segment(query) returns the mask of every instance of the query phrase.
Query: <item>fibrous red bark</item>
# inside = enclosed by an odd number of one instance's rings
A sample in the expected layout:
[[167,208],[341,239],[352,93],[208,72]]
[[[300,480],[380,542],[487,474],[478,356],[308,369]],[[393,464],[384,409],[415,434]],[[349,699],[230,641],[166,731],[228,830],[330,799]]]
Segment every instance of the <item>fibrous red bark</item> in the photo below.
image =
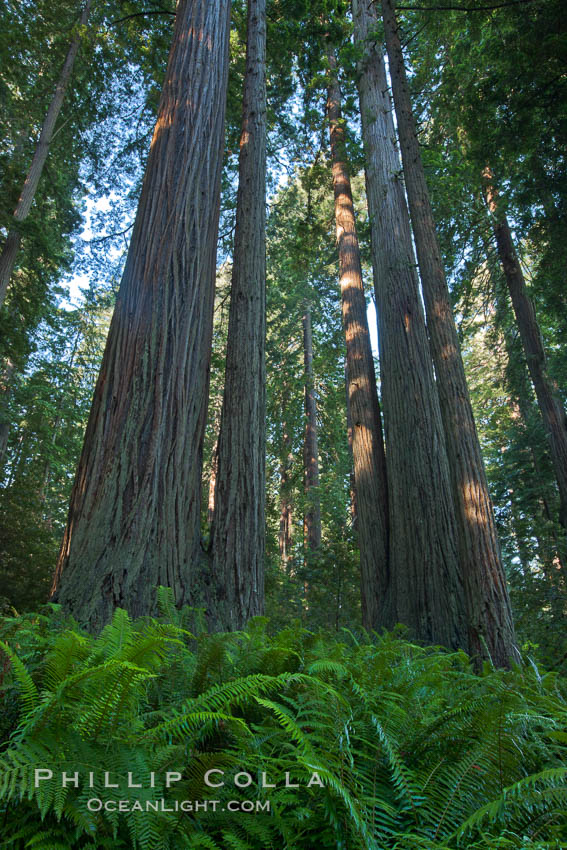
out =
[[266,322],[265,279],[266,90],[265,77],[266,26],[266,0],[248,0],[248,26],[236,222],[223,403],[219,436],[214,518],[212,526],[212,578],[214,585],[212,620],[216,625],[230,629],[241,628],[249,618],[262,613],[264,603],[265,504],[265,344]]
[[[468,651],[477,658],[489,657],[497,666],[506,667],[517,654],[511,609],[490,496],[458,338],[421,156],[393,0],[382,0],[383,19],[405,182],[426,311],[428,333],[435,370],[459,531],[459,564],[467,597]],[[372,24],[372,8],[368,0],[358,0],[361,9],[366,11],[368,25]]]
[[384,623],[389,626],[401,621],[420,639],[453,647],[467,647],[464,587],[459,568],[456,520],[441,413],[419,290],[408,215],[400,173],[393,119],[381,49],[370,36],[377,27],[369,0],[353,0],[355,38],[365,51],[359,67],[359,87],[366,166],[367,195],[371,224],[373,264],[375,282],[388,481],[390,546],[389,551],[390,577]]
[[375,372],[369,333],[360,256],[349,171],[346,159],[344,122],[341,113],[341,93],[336,74],[336,60],[333,51],[328,49],[328,59],[330,68],[327,104],[331,149],[343,324],[345,330],[348,393],[352,423],[352,445],[357,501],[358,522],[357,527],[361,567],[361,592],[363,625],[371,630],[383,625],[382,610],[389,578],[388,555],[388,503],[386,469],[380,409],[378,400]]
[[68,520],[54,580],[54,599],[93,629],[107,622],[116,606],[126,607],[135,617],[153,611],[156,585],[172,586],[177,603],[203,604],[200,572],[200,504],[203,438],[208,391],[226,92],[227,88],[230,0],[181,0],[178,6],[170,54],[132,238],[91,409],[83,449],[73,489]]

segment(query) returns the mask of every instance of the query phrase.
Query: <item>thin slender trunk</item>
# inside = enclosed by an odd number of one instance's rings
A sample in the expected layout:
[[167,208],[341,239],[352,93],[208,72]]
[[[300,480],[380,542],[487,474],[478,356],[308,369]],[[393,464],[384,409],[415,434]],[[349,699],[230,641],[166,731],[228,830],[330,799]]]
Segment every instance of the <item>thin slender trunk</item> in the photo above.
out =
[[[520,372],[513,368],[517,353],[509,333],[503,332],[502,336],[506,359],[502,373],[502,378],[510,394],[509,402],[512,419],[526,441],[526,456],[528,460],[524,464],[524,468],[529,477],[523,480],[524,489],[532,494],[530,501],[532,523],[540,528],[542,518],[537,516],[537,509],[540,508],[546,525],[549,529],[549,535],[545,546],[538,540],[540,560],[555,564],[565,576],[564,564],[566,552],[566,541],[560,529],[549,504],[550,488],[555,489],[553,484],[542,469],[536,446],[539,442],[530,425],[532,419],[530,378],[522,362]],[[507,315],[509,311],[508,302],[497,300],[496,305],[496,314],[499,321],[498,314],[502,312]],[[512,512],[517,511],[518,498],[515,491],[511,496]],[[527,549],[528,530],[524,529],[525,540],[519,541],[518,546]],[[519,521],[514,520],[515,533],[518,538]],[[526,467],[531,463],[531,471]]]
[[248,0],[248,25],[236,223],[223,404],[219,437],[215,512],[212,529],[212,572],[215,583],[215,623],[225,628],[236,629],[243,627],[249,618],[262,613],[264,605],[265,493],[265,342],[266,320],[265,284],[266,85],[265,80],[266,0]]
[[[530,441],[529,452],[533,469],[533,482],[530,489],[535,491],[536,499],[542,511],[543,516],[550,529],[550,540],[544,545],[539,537],[538,543],[542,564],[554,564],[560,572],[561,576],[565,576],[564,562],[566,554],[565,539],[557,533],[560,528],[557,524],[557,519],[552,514],[549,502],[549,487],[546,483],[538,456],[532,441]],[[515,392],[515,397],[512,401],[512,405],[521,424],[523,432],[527,434],[529,429],[530,407],[527,396],[520,393]],[[512,353],[506,336],[506,348],[509,361]],[[540,524],[539,519],[535,517],[536,526]]]
[[[395,13],[394,0],[382,0],[383,19],[406,188],[417,253],[431,349],[435,369],[459,530],[459,560],[466,590],[469,643],[469,652],[476,657],[489,656],[498,667],[506,667],[516,655],[513,620],[485,469],[479,442],[447,284],[421,156]],[[371,0],[358,0],[359,7],[365,11],[369,29],[372,25]]]
[[0,308],[4,302],[11,277],[16,261],[21,241],[21,234],[18,227],[28,217],[39,183],[48,154],[51,142],[78,51],[82,35],[82,28],[86,25],[92,1],[86,0],[80,19],[79,25],[72,39],[49,107],[42,127],[38,143],[13,216],[14,224],[9,230],[0,257]]
[[280,519],[278,537],[279,551],[284,569],[289,574],[292,555],[293,529],[293,507],[291,473],[293,462],[292,443],[290,431],[288,407],[290,390],[288,382],[284,381],[282,397],[282,427],[283,457],[281,458],[279,471],[280,475],[280,487],[279,491],[280,509]]
[[[45,509],[47,499],[49,482],[51,477],[51,464],[49,460],[47,460],[44,466],[44,470],[42,478],[42,483],[39,492],[39,500]],[[51,438],[51,446],[54,447],[57,439],[59,429],[62,423],[62,418],[60,414],[58,414],[55,419]],[[48,518],[48,512],[44,511],[43,519],[47,522]]]
[[305,383],[305,409],[306,421],[304,439],[304,468],[306,505],[304,517],[304,537],[307,551],[311,553],[316,551],[321,545],[321,516],[319,486],[319,466],[317,420],[317,406],[314,387],[312,330],[310,307],[307,307],[302,320],[303,329]]
[[[28,430],[24,429],[20,434],[17,440],[10,466],[10,472],[7,484],[7,489],[12,486],[26,464],[26,459],[24,453],[25,439],[28,435]],[[29,407],[26,412],[27,414],[29,411]]]
[[526,543],[525,534],[523,533],[518,513],[518,506],[515,500],[511,498],[511,514],[513,534],[515,539],[517,554],[524,575],[527,575],[530,565],[530,551]]
[[54,599],[93,630],[107,621],[117,606],[126,607],[134,617],[155,611],[155,585],[172,586],[177,604],[202,605],[200,566],[200,510],[203,438],[208,394],[226,92],[227,88],[230,0],[181,0],[178,6],[170,54],[157,119],[129,251],[104,354],[72,495],[68,521],[54,579]]
[[285,422],[284,423],[284,445],[286,452],[286,456],[280,466],[280,519],[278,539],[280,554],[284,568],[289,572],[292,558],[293,526],[293,506],[290,489],[290,470],[292,461],[291,446],[291,440]]
[[458,559],[457,527],[442,420],[415,267],[408,214],[400,174],[392,112],[381,49],[368,39],[373,27],[369,3],[353,2],[356,41],[364,47],[365,55],[360,67],[359,87],[376,294],[390,511],[390,581],[386,617],[388,627],[400,622],[409,626],[414,636],[429,643],[438,642],[448,647],[468,647],[464,590]]
[[[51,446],[54,447],[57,439],[59,429],[63,420],[62,414],[64,399],[63,391],[61,389],[56,409],[56,413],[51,435]],[[65,380],[70,382],[72,375],[81,335],[81,330],[79,329],[76,334],[64,378]],[[40,502],[45,503],[47,496],[47,491],[51,473],[51,463],[49,459],[45,462],[42,484],[39,493],[39,498]],[[74,396],[70,401],[74,402]]]
[[567,531],[567,417],[556,386],[548,374],[542,338],[533,304],[529,297],[507,218],[498,208],[498,195],[491,170],[487,165],[483,173],[483,181],[486,199],[491,215],[498,253],[512,304],[530,375],[545,428],[548,435],[550,455],[559,491],[560,500],[559,521]]
[[386,468],[380,411],[368,325],[359,248],[350,180],[345,151],[345,132],[341,112],[341,93],[336,74],[336,59],[333,51],[328,49],[329,75],[327,109],[330,133],[331,150],[343,323],[345,332],[349,399],[353,428],[352,440],[358,512],[358,536],[361,566],[361,593],[363,625],[370,630],[383,625],[382,610],[389,578],[388,555],[388,502]]

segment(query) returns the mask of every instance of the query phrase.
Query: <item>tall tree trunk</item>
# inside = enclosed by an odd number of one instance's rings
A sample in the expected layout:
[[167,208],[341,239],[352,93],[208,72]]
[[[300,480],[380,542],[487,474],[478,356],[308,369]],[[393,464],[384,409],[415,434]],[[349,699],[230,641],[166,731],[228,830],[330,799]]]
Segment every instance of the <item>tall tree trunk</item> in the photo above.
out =
[[[59,392],[59,398],[56,407],[56,413],[52,428],[50,444],[52,448],[55,447],[58,435],[63,419],[64,394],[61,388]],[[71,382],[74,367],[81,335],[80,326],[75,335],[69,359],[67,363],[64,378],[64,382]],[[48,458],[45,463],[42,483],[39,493],[39,501],[45,503],[47,499],[48,489],[51,473],[51,460]],[[75,393],[71,399],[71,405],[75,400]]]
[[353,460],[353,435],[352,418],[350,408],[350,402],[348,388],[348,383],[347,364],[345,359],[345,378],[346,412],[347,437],[351,462],[351,470],[349,475],[350,485],[350,506],[351,520],[353,529],[357,530],[357,510],[356,489]]
[[287,449],[285,460],[283,460],[280,466],[280,527],[278,535],[278,543],[283,565],[288,573],[292,556],[291,548],[293,541],[293,504],[291,500],[290,485],[291,447],[289,435],[286,431],[286,426],[284,422],[284,445]]
[[219,437],[215,511],[212,530],[212,569],[216,598],[215,622],[225,628],[238,629],[251,617],[262,613],[264,605],[265,493],[265,332],[266,328],[265,275],[266,94],[265,71],[266,29],[266,0],[248,0],[248,21],[242,133],[240,144],[239,181],[223,404]]
[[[431,349],[435,370],[459,530],[459,559],[467,597],[468,649],[473,656],[482,657],[487,653],[497,666],[505,667],[516,654],[513,621],[492,506],[447,284],[421,156],[395,13],[394,0],[382,0],[383,19],[405,182],[421,280]],[[376,30],[377,18],[372,18],[373,5],[369,0],[357,0],[368,33]],[[374,60],[384,61],[378,54]]]
[[71,42],[49,107],[42,127],[38,143],[13,216],[14,224],[9,230],[0,257],[0,308],[4,302],[11,277],[16,261],[21,241],[21,235],[18,226],[27,219],[37,190],[44,166],[49,152],[49,148],[79,48],[82,35],[82,28],[86,25],[92,0],[86,0],[79,23]]
[[499,256],[513,308],[529,371],[545,428],[549,438],[550,455],[559,491],[560,501],[559,521],[567,531],[567,417],[556,386],[547,373],[546,358],[541,334],[533,304],[529,297],[507,218],[498,208],[498,196],[491,169],[487,166],[483,173],[483,182],[488,207],[492,216],[492,223]]
[[345,331],[349,401],[353,427],[352,443],[357,497],[358,528],[361,568],[361,593],[363,625],[370,630],[383,625],[382,611],[389,578],[388,555],[388,506],[386,464],[374,365],[369,333],[360,257],[349,172],[346,157],[344,124],[341,113],[341,93],[336,72],[336,59],[333,51],[328,49],[329,75],[327,109],[330,133],[331,150],[343,323]]
[[[502,326],[502,338],[505,354],[504,366],[502,370],[502,378],[510,396],[509,401],[512,420],[526,442],[526,458],[524,468],[529,477],[523,480],[523,489],[532,494],[527,511],[531,518],[531,525],[540,528],[542,518],[547,529],[545,542],[538,536],[538,544],[540,559],[547,564],[554,564],[564,577],[565,573],[566,540],[550,506],[550,487],[557,494],[553,482],[541,467],[541,459],[536,449],[540,441],[529,424],[533,417],[530,378],[523,359],[519,365],[521,369],[514,368],[518,353],[510,334],[504,330],[504,322],[509,313],[509,302],[498,299],[495,303],[496,322]],[[520,522],[517,518],[521,512],[522,505],[515,490],[511,495],[512,514],[519,550],[528,551],[527,539],[530,535],[525,527],[523,533],[524,539],[520,540]],[[530,559],[520,552],[521,561],[527,564]],[[536,514],[541,508],[541,515]]]
[[283,455],[280,460],[280,487],[279,491],[280,511],[280,519],[278,537],[279,551],[285,571],[289,574],[292,559],[293,525],[293,505],[291,472],[293,464],[292,442],[289,421],[290,416],[288,408],[290,393],[290,387],[288,381],[284,379],[282,395],[282,443]]
[[321,546],[321,518],[319,484],[319,466],[317,420],[317,406],[314,387],[311,311],[309,305],[305,311],[302,321],[303,327],[305,390],[305,409],[306,421],[304,439],[304,467],[306,504],[304,518],[304,535],[307,552],[314,552]]
[[155,585],[172,586],[177,603],[201,604],[199,570],[202,451],[208,392],[226,92],[227,88],[230,0],[182,0],[178,5],[172,44],[157,119],[128,256],[107,341],[71,499],[69,517],[54,579],[54,599],[94,630],[109,619],[115,606],[126,607],[135,617],[155,610]]
[[[526,373],[526,386],[527,392],[520,392],[516,382],[512,381],[510,377],[511,369],[512,348],[507,333],[504,340],[508,359],[507,377],[512,393],[511,406],[514,416],[529,442],[529,455],[532,467],[532,479],[529,488],[533,493],[546,525],[549,529],[544,538],[538,537],[538,545],[542,568],[547,575],[552,564],[557,569],[558,573],[556,580],[564,581],[565,571],[566,542],[564,536],[558,534],[559,527],[550,507],[549,498],[549,478],[546,485],[546,478],[533,442],[528,438],[530,417],[529,379]],[[541,518],[533,516],[533,522],[537,527],[541,527]]]
[[285,569],[289,574],[292,557],[293,527],[293,506],[291,488],[290,472],[293,460],[293,456],[291,452],[291,439],[288,426],[284,417],[283,426],[283,444],[285,456],[280,465],[280,520],[278,538],[280,556]]
[[385,624],[405,623],[416,638],[453,647],[468,647],[464,591],[458,558],[457,527],[441,413],[415,268],[408,213],[400,173],[390,99],[381,50],[368,39],[377,22],[370,17],[370,3],[354,0],[355,38],[366,52],[360,67],[359,88],[366,167],[378,324],[390,510],[390,581]]

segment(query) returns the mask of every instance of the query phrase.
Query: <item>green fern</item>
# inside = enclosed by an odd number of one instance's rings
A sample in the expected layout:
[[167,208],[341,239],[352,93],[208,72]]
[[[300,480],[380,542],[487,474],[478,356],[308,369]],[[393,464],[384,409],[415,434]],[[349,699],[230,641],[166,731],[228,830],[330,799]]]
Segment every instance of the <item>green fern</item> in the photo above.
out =
[[[567,737],[564,681],[531,667],[506,673],[487,668],[477,676],[464,655],[413,645],[399,630],[389,634],[335,637],[296,628],[269,635],[266,619],[257,617],[242,632],[218,635],[194,632],[199,612],[175,607],[170,590],[158,589],[160,618],[133,621],[125,611],[116,611],[112,621],[97,637],[82,632],[53,605],[45,613],[0,621],[0,647],[10,661],[0,697],[11,708],[0,754],[0,814],[5,826],[2,841],[5,848],[133,848],[137,850],[226,850],[310,850],[314,847],[354,850],[537,850],[564,846],[567,799],[564,762]],[[107,801],[132,798],[155,807],[163,797],[171,802],[218,800],[217,811],[104,811]],[[61,787],[59,772],[94,774],[93,787]],[[257,801],[271,809],[250,814],[229,810],[229,802],[240,804]],[[208,769],[222,770],[225,785],[211,790],[203,779]],[[254,779],[251,788],[238,788],[234,777],[244,770]],[[36,767],[53,770],[53,779],[34,784]],[[165,772],[178,770],[182,779],[167,790]],[[106,788],[100,770],[108,770],[120,789]],[[127,790],[128,773],[143,781],[143,789]],[[102,811],[88,811],[88,799],[101,800]],[[261,788],[264,774],[276,787]],[[323,784],[306,784],[314,772]]]

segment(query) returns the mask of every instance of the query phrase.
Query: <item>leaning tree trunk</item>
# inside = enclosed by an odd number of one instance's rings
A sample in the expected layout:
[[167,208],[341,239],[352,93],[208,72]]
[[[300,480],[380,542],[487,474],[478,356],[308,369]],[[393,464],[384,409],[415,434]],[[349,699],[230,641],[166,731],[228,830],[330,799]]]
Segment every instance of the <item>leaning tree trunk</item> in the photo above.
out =
[[311,309],[307,306],[302,320],[303,328],[305,392],[305,411],[306,421],[304,439],[304,468],[306,504],[304,518],[304,538],[307,551],[311,553],[315,552],[321,545],[321,516],[319,486],[319,462],[318,447],[317,406],[314,387]]
[[559,522],[567,530],[567,416],[556,387],[547,372],[546,358],[541,334],[533,304],[530,300],[506,215],[499,210],[492,170],[487,166],[483,173],[483,182],[488,207],[492,216],[492,222],[499,256],[513,308],[529,371],[536,395],[539,408],[549,440],[550,455],[559,490],[560,502]]
[[363,626],[373,630],[383,625],[382,610],[388,584],[388,510],[386,464],[374,366],[369,333],[360,257],[349,172],[346,159],[344,123],[341,114],[341,93],[336,73],[336,60],[333,50],[328,50],[329,74],[327,107],[330,135],[336,223],[343,322],[346,342],[348,393],[353,430],[352,443],[357,499],[357,527],[361,567],[361,593]]
[[395,142],[395,133],[383,59],[380,49],[367,40],[378,24],[371,22],[370,4],[364,0],[354,0],[355,37],[366,53],[360,67],[359,86],[375,281],[390,508],[390,578],[386,625],[401,622],[409,626],[413,635],[427,642],[437,642],[452,647],[467,647],[464,588],[459,568],[456,520],[442,420],[423,313],[420,299],[408,217]]
[[81,16],[79,25],[73,37],[42,127],[38,143],[13,216],[14,224],[9,230],[0,257],[0,308],[5,301],[7,290],[16,261],[21,241],[19,225],[27,219],[34,199],[48,154],[50,145],[79,48],[82,35],[82,29],[86,24],[93,0],[86,0]]
[[[506,364],[503,374],[510,392],[510,404],[513,417],[524,436],[531,461],[532,480],[523,487],[533,494],[532,502],[540,508],[544,519],[550,530],[550,535],[553,541],[549,546],[539,547],[542,552],[549,550],[548,556],[542,555],[542,561],[554,562],[560,574],[565,575],[565,560],[567,553],[566,545],[567,541],[557,522],[557,517],[550,504],[551,490],[555,490],[553,479],[547,479],[535,446],[540,444],[540,434],[534,432],[530,425],[532,403],[531,398],[530,376],[523,361],[518,374],[513,367],[518,353],[508,332],[503,334],[506,356]],[[508,312],[508,301],[502,304],[497,303],[497,312],[503,309]],[[531,523],[540,526],[540,519],[533,513]],[[517,500],[513,498],[513,503]]]
[[266,317],[265,292],[266,93],[265,74],[266,24],[266,0],[248,0],[248,22],[242,132],[240,146],[239,181],[223,404],[219,437],[215,511],[212,530],[212,570],[217,610],[214,617],[215,624],[230,629],[242,628],[249,618],[262,613],[264,604],[265,496],[265,339]]
[[[431,349],[435,370],[459,530],[459,558],[467,599],[468,650],[477,659],[488,655],[498,667],[507,667],[515,654],[513,621],[492,506],[447,284],[421,156],[395,13],[394,0],[382,0],[383,19],[405,182],[421,280]],[[370,0],[357,0],[362,35],[376,30],[377,18]],[[367,42],[368,61],[383,62],[381,51],[373,51]]]
[[155,585],[172,586],[177,603],[202,604],[199,575],[202,450],[208,391],[226,92],[227,88],[230,0],[181,0],[178,6],[171,50],[129,252],[109,333],[72,495],[68,520],[54,580],[54,599],[93,630],[108,620],[116,606],[126,607],[133,616],[154,611]]

